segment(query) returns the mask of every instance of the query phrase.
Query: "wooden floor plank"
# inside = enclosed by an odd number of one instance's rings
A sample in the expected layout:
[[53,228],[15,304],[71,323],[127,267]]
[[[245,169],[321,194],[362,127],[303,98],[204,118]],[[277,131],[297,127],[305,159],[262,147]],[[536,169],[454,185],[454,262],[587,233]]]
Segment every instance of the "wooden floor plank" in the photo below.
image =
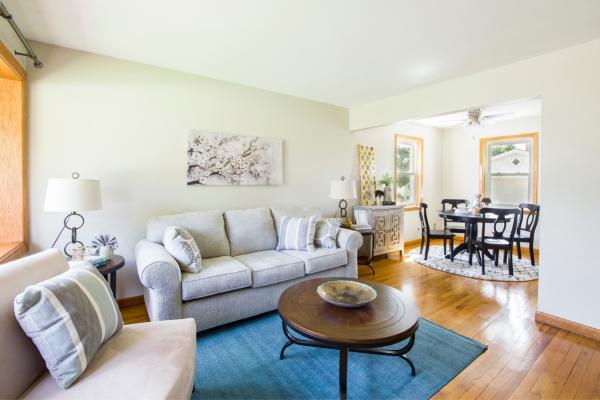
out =
[[[537,309],[538,281],[520,282],[505,282],[478,280],[454,275],[425,267],[411,260],[408,253],[419,245],[405,247],[405,257],[394,254],[373,261],[375,276],[367,266],[359,266],[359,277],[389,285],[402,291],[411,297],[420,309],[422,317],[456,332],[490,346],[487,350],[436,394],[432,399],[539,399],[543,398],[572,399],[600,399],[600,342],[535,321],[534,314]],[[149,318],[144,304],[121,309],[125,324],[148,322]],[[530,253],[523,251],[524,258],[528,258]],[[437,246],[442,241],[433,241]]]

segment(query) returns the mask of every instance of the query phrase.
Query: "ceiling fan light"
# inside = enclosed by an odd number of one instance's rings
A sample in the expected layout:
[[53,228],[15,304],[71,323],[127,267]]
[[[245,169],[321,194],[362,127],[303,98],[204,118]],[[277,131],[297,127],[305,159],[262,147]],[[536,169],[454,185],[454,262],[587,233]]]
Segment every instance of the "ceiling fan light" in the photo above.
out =
[[484,130],[482,124],[478,121],[473,123],[473,131],[477,131],[476,132]]
[[473,129],[472,122],[470,122],[464,126],[463,130],[467,132],[471,132]]

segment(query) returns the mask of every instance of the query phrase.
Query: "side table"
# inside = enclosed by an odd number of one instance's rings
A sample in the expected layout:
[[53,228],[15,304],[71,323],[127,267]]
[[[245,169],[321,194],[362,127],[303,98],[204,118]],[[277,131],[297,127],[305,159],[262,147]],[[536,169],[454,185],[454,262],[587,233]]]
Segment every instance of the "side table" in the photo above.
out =
[[372,262],[374,258],[375,238],[375,231],[371,230],[357,230],[355,231],[361,233],[363,237],[370,237],[371,239],[371,246],[370,257],[366,263],[358,263],[358,265],[366,265],[370,267],[374,275],[375,273],[373,266],[372,268],[371,262]]
[[[105,278],[109,283],[113,294],[116,300],[116,290],[117,274],[117,270],[121,269],[125,264],[124,258],[121,256],[113,254],[110,260],[107,260],[107,265],[97,268],[97,269]],[[110,274],[110,280],[108,279]]]

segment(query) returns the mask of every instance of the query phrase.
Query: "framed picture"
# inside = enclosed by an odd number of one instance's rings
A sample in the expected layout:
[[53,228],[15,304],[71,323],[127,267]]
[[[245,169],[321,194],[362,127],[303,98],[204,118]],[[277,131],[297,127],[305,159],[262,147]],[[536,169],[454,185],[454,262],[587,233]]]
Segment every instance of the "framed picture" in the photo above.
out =
[[367,211],[365,210],[355,210],[354,213],[356,224],[357,225],[367,225],[369,224],[367,218]]
[[187,160],[187,185],[282,185],[282,140],[265,138],[196,131],[188,131]]

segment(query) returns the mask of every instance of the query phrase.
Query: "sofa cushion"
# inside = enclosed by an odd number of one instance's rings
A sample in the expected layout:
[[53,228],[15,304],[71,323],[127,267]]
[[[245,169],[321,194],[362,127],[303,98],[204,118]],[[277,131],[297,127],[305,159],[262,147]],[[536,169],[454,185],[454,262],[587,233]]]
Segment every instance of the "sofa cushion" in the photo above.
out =
[[337,246],[336,242],[339,229],[342,222],[342,218],[319,218],[316,223],[315,230],[315,235],[314,239],[315,245],[320,247],[327,248],[336,248]]
[[321,212],[319,206],[292,207],[288,207],[272,206],[270,208],[273,218],[277,235],[279,238],[279,232],[282,218],[286,216],[291,217],[305,217],[315,215],[319,218],[321,217]]
[[315,249],[314,243],[315,229],[317,217],[315,214],[311,216],[303,217],[282,217],[277,248],[277,250],[291,250],[314,251]]
[[53,399],[70,400],[103,399],[190,399],[196,370],[196,327],[193,318],[128,325],[124,326],[118,333],[102,344],[86,369],[68,390],[61,389],[47,372],[22,394],[22,399]]
[[202,265],[202,269],[198,274],[188,273],[182,273],[182,300],[191,300],[216,294],[235,290],[252,286],[251,270],[243,264],[230,256],[224,256],[203,260]]
[[264,207],[255,209],[226,211],[224,215],[225,219],[225,226],[230,245],[232,257],[243,254],[267,250],[275,250],[277,243],[277,237],[272,217],[268,208]]
[[164,244],[164,234],[167,228],[171,226],[178,226],[187,229],[196,242],[203,259],[230,255],[230,248],[225,229],[224,220],[222,211],[216,210],[215,211],[197,212],[192,212],[183,214],[158,216],[150,218],[147,223],[146,237],[149,241],[157,243]]
[[276,283],[301,277],[305,275],[304,261],[298,259],[274,250],[269,250],[239,255],[234,258],[241,262],[252,270],[252,287],[258,287],[270,285]]
[[51,374],[61,388],[66,389],[84,372],[100,346],[124,326],[118,306],[106,281],[94,266],[86,262],[73,263],[70,270],[47,280],[28,287],[14,299],[14,308],[16,317],[24,331],[33,341],[42,355]]
[[188,231],[181,227],[173,226],[166,229],[164,239],[164,246],[167,251],[177,262],[183,272],[198,273],[202,266],[202,258],[198,247],[195,241]]
[[314,252],[309,252],[297,250],[284,250],[281,252],[304,261],[306,274],[310,274],[338,267],[348,263],[346,250],[338,248],[330,249],[317,247]]

